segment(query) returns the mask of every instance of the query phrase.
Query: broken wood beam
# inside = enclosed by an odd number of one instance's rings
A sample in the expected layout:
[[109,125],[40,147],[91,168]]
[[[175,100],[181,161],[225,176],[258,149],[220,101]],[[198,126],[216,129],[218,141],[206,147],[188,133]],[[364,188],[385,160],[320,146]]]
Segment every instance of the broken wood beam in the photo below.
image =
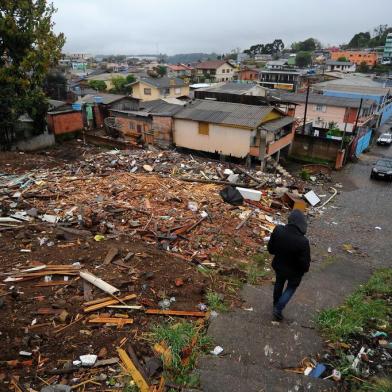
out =
[[241,184],[233,183],[228,181],[218,180],[209,180],[192,178],[182,177],[177,178],[182,181],[188,182],[192,182],[208,184],[224,185],[228,185],[241,187],[248,188],[252,188],[253,186],[248,185],[250,184],[246,184],[240,183]]
[[206,317],[207,313],[208,312],[192,311],[186,311],[170,310],[152,309],[148,309],[144,312],[147,314],[161,315],[176,316],[200,317]]
[[96,323],[111,324],[115,324],[118,326],[123,326],[127,324],[133,324],[134,319],[126,318],[106,317],[100,317],[100,316],[88,320],[89,323]]
[[[113,299],[107,299],[111,297],[106,297],[104,300],[106,301],[99,300],[99,302],[84,308],[84,312],[86,313],[98,310],[106,307],[111,305],[115,305],[122,302],[136,298],[138,296],[135,294],[130,294],[121,298],[117,299],[111,298]],[[90,304],[95,301],[89,301],[91,302],[85,304]]]
[[126,352],[126,351],[120,348],[117,348],[117,351],[121,360],[123,363],[125,368],[130,374],[132,378],[140,390],[140,392],[149,392],[150,390],[149,384],[147,382],[137,368],[131,359]]

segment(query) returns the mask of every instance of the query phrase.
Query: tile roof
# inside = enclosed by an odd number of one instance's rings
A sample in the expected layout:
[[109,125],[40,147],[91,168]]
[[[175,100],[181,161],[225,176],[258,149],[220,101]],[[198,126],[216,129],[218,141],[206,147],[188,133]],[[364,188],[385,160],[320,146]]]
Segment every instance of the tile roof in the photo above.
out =
[[233,125],[254,129],[261,123],[263,118],[272,111],[275,109],[271,106],[261,106],[240,104],[206,100],[196,100],[187,105],[180,111],[174,115],[175,118],[180,119],[185,119],[197,121],[212,122],[210,123]]
[[193,68],[188,66],[184,64],[171,64],[167,66],[171,71],[175,72],[176,71],[189,71],[193,69]]
[[213,60],[211,61],[207,61],[196,64],[195,67],[197,69],[216,69],[223,65],[224,64],[226,64],[233,68],[233,67],[231,64],[224,60]]

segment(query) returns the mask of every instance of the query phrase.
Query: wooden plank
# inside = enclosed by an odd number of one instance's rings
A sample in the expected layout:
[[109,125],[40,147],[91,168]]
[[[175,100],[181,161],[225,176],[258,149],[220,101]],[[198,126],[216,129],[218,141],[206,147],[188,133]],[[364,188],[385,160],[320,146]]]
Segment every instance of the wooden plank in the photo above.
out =
[[73,281],[50,281],[48,282],[42,282],[34,285],[33,287],[49,287],[63,285],[67,285],[71,283]]
[[123,297],[119,299],[114,299],[106,300],[105,302],[101,302],[84,308],[84,312],[86,313],[94,311],[100,309],[104,308],[110,305],[114,305],[120,303],[122,302],[120,301],[125,301],[133,299],[137,297],[137,295],[135,294],[130,294],[128,295]]
[[206,317],[207,313],[208,312],[192,311],[184,311],[170,310],[152,309],[148,309],[144,312],[147,314],[161,315],[178,316],[200,317]]
[[147,382],[146,381],[137,369],[136,367],[124,349],[118,348],[117,347],[117,351],[122,362],[123,362],[124,366],[129,372],[132,378],[140,390],[140,392],[149,392],[150,388]]
[[119,249],[115,247],[111,247],[108,252],[104,260],[103,264],[106,265],[110,264],[115,258],[118,254],[119,253]]
[[110,317],[97,317],[88,320],[89,323],[98,323],[111,324],[124,325],[129,324],[133,324],[133,319],[120,318]]

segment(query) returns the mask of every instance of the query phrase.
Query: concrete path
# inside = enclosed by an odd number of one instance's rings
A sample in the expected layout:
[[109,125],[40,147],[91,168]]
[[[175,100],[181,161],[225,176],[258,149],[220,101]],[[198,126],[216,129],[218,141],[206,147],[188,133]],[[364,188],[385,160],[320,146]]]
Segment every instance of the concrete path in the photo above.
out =
[[[338,305],[362,283],[366,282],[373,270],[377,267],[392,265],[389,253],[392,230],[392,184],[370,181],[369,177],[372,163],[380,156],[392,156],[392,151],[375,147],[371,154],[364,155],[358,163],[350,165],[341,173],[336,174],[335,182],[341,182],[344,187],[336,202],[326,210],[322,217],[313,220],[310,226],[310,237],[314,262],[300,287],[284,312],[286,319],[283,323],[277,324],[272,322],[272,284],[259,287],[246,286],[241,294],[245,302],[243,308],[219,316],[211,322],[208,332],[215,344],[224,347],[224,354],[220,357],[207,356],[201,359],[199,366],[202,391],[207,392],[243,392],[324,391],[333,390],[334,383],[286,372],[282,368],[298,366],[303,357],[314,356],[322,351],[323,341],[314,328],[313,320],[319,310]],[[356,248],[356,254],[350,254],[343,249],[343,244],[353,244]],[[332,253],[327,252],[328,246],[332,246]],[[253,307],[253,311],[244,309]],[[375,229],[376,225],[382,229]]]

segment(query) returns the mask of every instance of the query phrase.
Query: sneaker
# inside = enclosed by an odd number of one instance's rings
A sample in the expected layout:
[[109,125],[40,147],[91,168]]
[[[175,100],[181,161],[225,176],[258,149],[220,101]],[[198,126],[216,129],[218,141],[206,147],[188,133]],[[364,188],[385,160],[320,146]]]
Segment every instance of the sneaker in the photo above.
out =
[[275,321],[281,321],[283,320],[283,316],[281,312],[278,312],[278,311],[274,309],[273,314],[273,318],[274,316]]

